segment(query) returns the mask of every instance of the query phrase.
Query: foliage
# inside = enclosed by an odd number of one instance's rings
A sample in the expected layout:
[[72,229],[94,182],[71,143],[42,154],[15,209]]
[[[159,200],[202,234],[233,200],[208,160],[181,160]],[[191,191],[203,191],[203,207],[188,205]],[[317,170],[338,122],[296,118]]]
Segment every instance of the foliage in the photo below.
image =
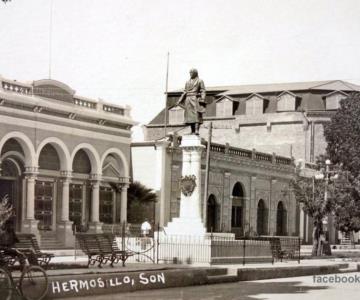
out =
[[300,171],[298,168],[297,170],[295,178],[291,181],[291,185],[294,192],[295,197],[298,202],[303,204],[303,209],[306,214],[314,219],[314,223],[321,223],[324,217],[330,213],[331,213],[334,206],[334,187],[333,183],[330,183],[327,188],[328,192],[327,201],[324,201],[325,197],[325,180],[317,180],[313,178],[304,177],[300,175]]
[[155,202],[157,201],[157,197],[154,191],[139,182],[134,182],[130,184],[128,191],[128,221],[131,223],[142,223],[146,219],[153,221],[154,217]]
[[335,192],[334,212],[335,216],[335,225],[337,229],[345,232],[360,231],[360,200],[359,185],[356,184],[355,180],[351,179],[351,175],[347,174],[341,174],[343,179],[337,180]]
[[335,196],[336,200],[334,211],[336,227],[340,230],[346,232],[356,231],[360,230],[360,117],[360,93],[353,93],[340,102],[340,107],[331,119],[329,123],[325,125],[324,134],[328,145],[327,150],[328,155],[332,162],[340,166],[343,172],[343,179],[339,181]]
[[2,0],[2,2],[7,3],[5,2],[10,2],[12,0]]
[[[312,218],[314,227],[313,232],[313,245],[312,254],[313,256],[320,255],[320,236],[323,232],[322,222],[324,217],[331,213],[334,207],[334,198],[335,192],[334,183],[329,183],[325,188],[325,180],[316,180],[314,177],[310,178],[301,176],[299,167],[298,167],[295,178],[291,181],[291,184],[295,197],[298,202],[303,204],[303,209],[306,214]],[[327,190],[327,196],[325,202],[325,190]]]
[[13,213],[13,208],[9,201],[9,199],[8,195],[5,195],[2,199],[0,203],[0,227],[1,229],[6,222],[6,221],[12,217]]
[[328,145],[327,148],[327,152],[332,163],[339,164],[344,171],[350,171],[354,179],[358,178],[360,174],[360,97],[360,93],[354,93],[340,102],[340,107],[331,119],[329,123],[325,125],[324,134]]

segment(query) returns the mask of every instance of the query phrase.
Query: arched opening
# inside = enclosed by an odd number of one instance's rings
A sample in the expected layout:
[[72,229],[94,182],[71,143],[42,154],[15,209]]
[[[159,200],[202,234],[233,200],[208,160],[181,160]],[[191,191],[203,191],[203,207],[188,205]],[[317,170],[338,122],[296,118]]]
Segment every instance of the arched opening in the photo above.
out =
[[73,160],[72,167],[74,173],[85,174],[90,174],[92,169],[91,162],[87,153],[82,149],[81,149],[76,152],[76,153]]
[[[72,165],[73,172],[75,178],[79,178],[81,180],[73,180],[69,187],[69,220],[73,223],[73,227],[77,227],[77,230],[81,230],[85,224],[86,220],[89,220],[91,212],[90,198],[91,192],[91,186],[83,183],[84,179],[82,175],[91,173],[92,168],[90,159],[88,155],[83,149],[79,149],[76,153],[73,160]],[[87,202],[89,204],[84,204]]]
[[265,203],[263,199],[260,199],[258,203],[257,210],[257,234],[260,235],[266,235],[268,226],[267,227],[268,216],[268,212],[266,208]]
[[243,185],[239,182],[237,182],[234,186],[232,192],[232,205],[231,226],[231,231],[236,234],[234,235],[237,237],[243,236],[244,232],[244,213],[245,209],[244,204],[244,192]]
[[22,198],[22,175],[24,171],[24,152],[19,142],[12,138],[5,142],[2,148],[0,159],[1,164],[0,167],[0,200],[7,196],[9,200],[15,211],[15,217],[13,219],[15,230],[19,230],[21,226],[21,222],[23,205],[21,200]]
[[107,155],[103,161],[102,166],[103,181],[100,190],[99,216],[100,222],[107,224],[111,224],[116,222],[116,220],[120,220],[120,212],[118,208],[121,206],[120,201],[120,195],[117,191],[116,187],[119,182],[119,178],[122,177],[123,172],[124,172],[121,160],[116,155],[111,153]]
[[281,200],[278,204],[277,208],[276,223],[276,235],[282,236],[287,234],[287,212],[284,206],[282,201]]
[[[55,187],[54,180],[43,180],[40,178],[36,180],[35,187],[35,219],[39,220],[38,226],[39,230],[44,231],[53,231],[56,220],[54,212],[55,210]],[[46,144],[41,150],[39,154],[38,161],[40,172],[45,172],[49,174],[57,175],[60,170],[60,159],[57,150],[50,144]]]
[[208,199],[207,206],[207,232],[215,232],[217,229],[217,208],[216,197],[212,194],[211,194]]

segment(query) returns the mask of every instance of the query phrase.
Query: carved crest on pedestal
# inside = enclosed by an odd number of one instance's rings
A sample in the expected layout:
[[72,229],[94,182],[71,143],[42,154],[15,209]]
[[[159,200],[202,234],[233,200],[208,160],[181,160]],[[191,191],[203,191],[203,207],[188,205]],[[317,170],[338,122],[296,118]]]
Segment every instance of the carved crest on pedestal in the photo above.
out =
[[181,191],[184,195],[188,197],[191,196],[196,186],[196,176],[194,175],[185,175],[187,176],[182,176],[180,182],[180,187]]

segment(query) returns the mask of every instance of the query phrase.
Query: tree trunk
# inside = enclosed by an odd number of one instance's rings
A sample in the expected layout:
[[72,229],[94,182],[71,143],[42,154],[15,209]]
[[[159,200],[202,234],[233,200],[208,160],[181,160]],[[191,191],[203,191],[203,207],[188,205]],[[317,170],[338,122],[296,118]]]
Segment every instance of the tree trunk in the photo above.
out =
[[354,249],[355,247],[355,232],[351,230],[349,233],[351,244],[353,247]]
[[321,254],[320,234],[321,230],[321,225],[318,225],[318,223],[314,223],[313,233],[312,235],[313,239],[312,256],[320,256]]

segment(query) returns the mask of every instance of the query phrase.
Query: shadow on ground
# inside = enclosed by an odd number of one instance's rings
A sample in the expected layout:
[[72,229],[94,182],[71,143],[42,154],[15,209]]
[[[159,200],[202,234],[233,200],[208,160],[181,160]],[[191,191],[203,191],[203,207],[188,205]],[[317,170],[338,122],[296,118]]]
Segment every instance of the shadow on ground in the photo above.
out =
[[[311,290],[323,290],[328,288],[325,286],[308,286],[300,285],[301,282],[294,281],[292,282],[241,282],[230,284],[219,284],[203,286],[198,286],[147,291],[137,292],[133,294],[131,293],[122,294],[120,299],[125,300],[129,299],[163,300],[167,299],[186,300],[216,300],[236,300],[256,300],[263,299],[255,295],[264,294],[293,294],[306,293]],[[108,300],[112,299],[110,296]]]

